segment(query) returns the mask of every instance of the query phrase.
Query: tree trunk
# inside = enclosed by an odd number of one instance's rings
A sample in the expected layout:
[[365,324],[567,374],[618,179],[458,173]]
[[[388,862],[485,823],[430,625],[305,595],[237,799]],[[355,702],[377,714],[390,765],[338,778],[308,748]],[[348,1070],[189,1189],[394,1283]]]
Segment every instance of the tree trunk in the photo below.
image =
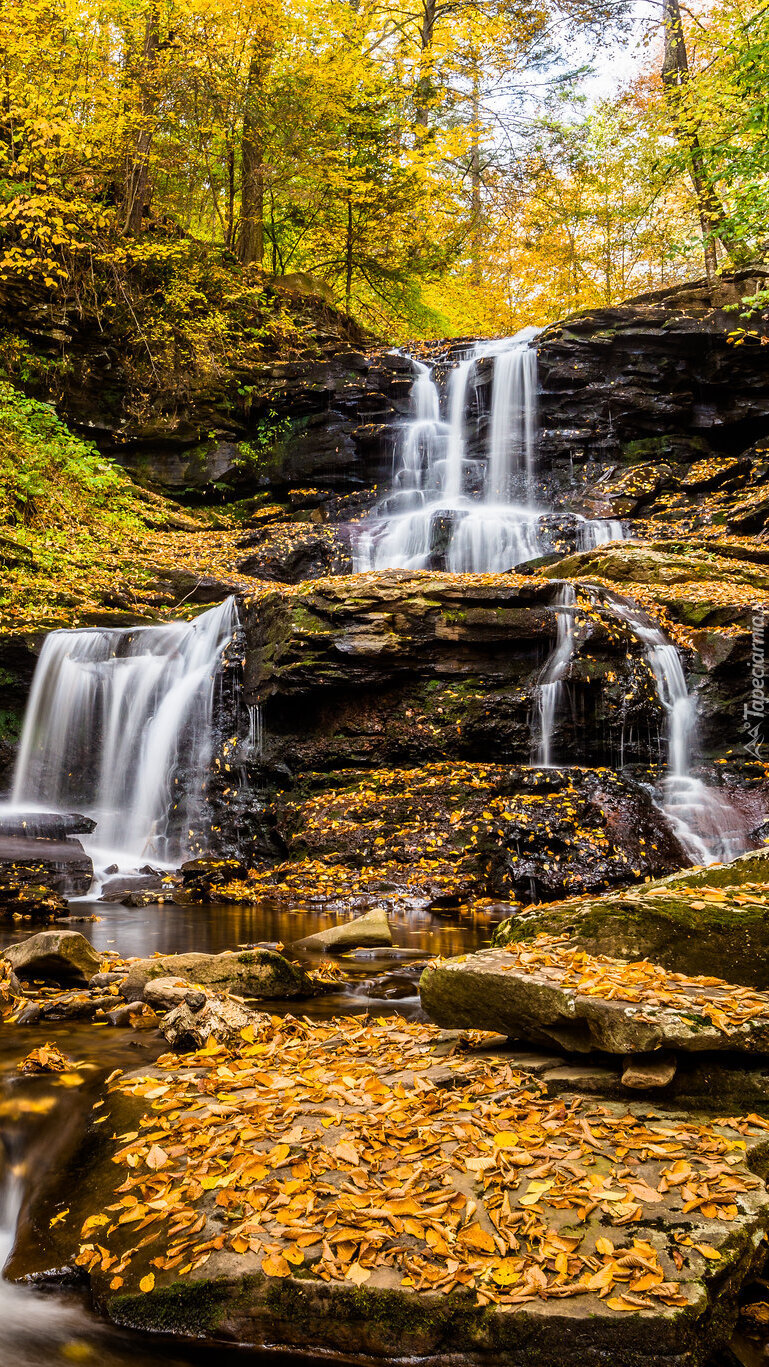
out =
[[158,54],[160,46],[159,12],[157,4],[152,2],[146,14],[144,39],[138,78],[140,107],[139,129],[133,153],[127,164],[125,178],[123,231],[134,235],[140,230],[149,200],[149,163],[154,130],[153,121],[158,99],[156,79]]
[[225,234],[225,245],[231,251],[234,245],[235,227],[235,148],[230,144],[227,150],[226,166],[227,170],[226,177],[227,206],[226,211]]
[[419,74],[415,89],[415,122],[418,136],[423,140],[428,136],[429,111],[433,90],[431,67],[431,58],[437,14],[437,0],[422,0],[422,17],[419,36],[420,47]]
[[480,137],[480,89],[478,65],[474,54],[472,101],[473,139],[470,157],[471,201],[471,222],[470,226],[471,248],[471,282],[474,288],[480,288],[482,280],[482,183]]
[[715,283],[718,267],[716,239],[720,241],[725,251],[737,265],[747,260],[748,253],[734,238],[730,231],[727,216],[708,171],[705,155],[697,132],[680,113],[680,93],[690,82],[690,71],[680,9],[679,0],[664,0],[663,17],[665,42],[662,75],[663,84],[669,95],[675,113],[679,137],[687,151],[690,173],[697,201],[702,232],[706,272],[709,283]]
[[347,315],[351,315],[353,270],[354,260],[353,256],[354,234],[352,195],[351,191],[348,187],[347,197],[346,247],[345,252],[345,299]]
[[262,265],[264,249],[264,146],[262,101],[264,81],[271,54],[270,45],[257,39],[252,50],[249,66],[243,127],[241,166],[241,219],[238,256],[243,265]]

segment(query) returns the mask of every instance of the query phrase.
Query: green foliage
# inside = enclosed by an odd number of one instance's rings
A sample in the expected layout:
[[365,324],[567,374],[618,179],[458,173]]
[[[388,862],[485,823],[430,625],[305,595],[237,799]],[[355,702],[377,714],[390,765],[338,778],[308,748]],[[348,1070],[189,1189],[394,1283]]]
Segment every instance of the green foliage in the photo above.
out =
[[71,433],[48,405],[23,395],[6,381],[0,380],[0,561],[3,571],[0,593],[0,616],[16,619],[46,619],[79,598],[87,605],[99,589],[108,589],[115,578],[115,556],[144,529],[130,481],[112,462],[103,458],[94,447]]

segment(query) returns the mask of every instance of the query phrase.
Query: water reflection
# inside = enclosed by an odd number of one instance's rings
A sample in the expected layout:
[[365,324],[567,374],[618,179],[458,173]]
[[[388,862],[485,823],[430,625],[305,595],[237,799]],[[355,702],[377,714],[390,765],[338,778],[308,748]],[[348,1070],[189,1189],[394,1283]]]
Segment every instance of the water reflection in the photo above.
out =
[[[192,907],[156,906],[138,909],[81,899],[74,907],[79,917],[98,916],[98,921],[66,922],[87,937],[98,951],[115,951],[126,957],[192,952],[215,953],[260,943],[283,944],[288,951],[295,941],[360,913],[343,915],[266,902],[254,906],[222,904]],[[491,909],[460,908],[447,919],[413,907],[389,912],[394,942],[392,949],[356,951],[335,962],[343,965],[346,981],[332,997],[273,1007],[315,1017],[393,1007],[410,1016],[418,1012],[418,965],[435,955],[450,956],[469,952],[488,942],[502,913]],[[394,976],[413,983],[413,992],[389,998],[377,991],[377,980]],[[0,923],[0,947],[31,934],[33,926],[16,927]],[[298,948],[290,954],[310,969],[319,966],[319,955]]]

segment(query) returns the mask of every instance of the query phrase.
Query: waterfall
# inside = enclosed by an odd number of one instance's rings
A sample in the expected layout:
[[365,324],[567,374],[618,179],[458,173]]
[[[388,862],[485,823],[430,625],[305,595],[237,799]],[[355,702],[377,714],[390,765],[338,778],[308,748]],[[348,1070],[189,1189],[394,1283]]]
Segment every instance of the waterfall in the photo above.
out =
[[[533,500],[537,447],[537,379],[536,328],[528,327],[509,339],[479,343],[451,370],[446,399],[446,420],[441,417],[441,396],[428,366],[414,360],[416,375],[411,393],[411,412],[396,451],[391,491],[353,532],[353,555],[355,571],[395,568],[413,570],[444,567],[450,572],[502,573],[551,549],[542,521],[548,510],[536,507]],[[470,441],[468,415],[479,360],[494,362],[486,448],[477,455],[468,456]],[[578,550],[622,538],[622,524],[616,520],[579,520]]]
[[489,455],[485,493],[486,503],[509,504],[516,480],[523,476],[528,501],[531,497],[535,466],[537,429],[537,352],[530,344],[537,335],[537,329],[527,327],[506,345],[481,350],[478,355],[489,355],[495,358],[491,414]]
[[443,503],[450,504],[459,499],[463,492],[465,470],[464,466],[465,444],[465,419],[467,404],[467,395],[470,376],[475,364],[475,352],[471,356],[461,361],[451,374],[449,390],[449,406],[450,416],[446,444],[445,467],[441,493]]
[[668,766],[662,787],[662,807],[681,843],[695,862],[705,864],[732,859],[745,850],[745,829],[740,817],[720,792],[707,786],[690,772],[697,733],[697,714],[695,701],[689,693],[679,651],[665,637],[661,630],[649,621],[640,610],[604,591],[603,595],[614,614],[624,621],[642,644],[653,673],[660,702],[665,714]]
[[264,751],[264,729],[262,708],[260,704],[252,704],[248,706],[249,724],[249,734],[248,747],[250,755],[256,759],[262,758]]
[[24,724],[11,797],[14,807],[34,806],[66,811],[81,810],[96,820],[92,854],[104,864],[135,865],[147,860],[167,866],[177,865],[187,852],[193,824],[202,811],[211,754],[216,683],[224,649],[238,624],[234,598],[188,622],[124,629],[70,629],[53,632],[46,639],[36,669]]
[[[416,376],[411,395],[411,415],[398,448],[390,493],[355,531],[353,552],[356,571],[387,568],[422,569],[441,562],[450,572],[504,572],[546,550],[537,526],[543,512],[529,503],[535,466],[537,423],[537,359],[531,343],[537,330],[529,327],[510,339],[476,345],[451,372],[448,387],[446,421],[441,418],[440,394],[427,365],[415,361]],[[468,409],[478,360],[493,359],[494,365],[488,446],[484,457],[468,459]],[[515,489],[525,492],[526,503],[513,502]]]
[[564,681],[574,651],[574,625],[573,610],[575,602],[575,590],[571,584],[564,583],[558,596],[556,618],[556,643],[543,671],[536,693],[536,745],[534,762],[541,767],[551,767],[552,740],[555,722],[563,691]]
[[624,531],[622,521],[615,519],[594,519],[582,521],[578,529],[577,549],[581,551],[595,548],[613,541],[620,541],[624,539]]

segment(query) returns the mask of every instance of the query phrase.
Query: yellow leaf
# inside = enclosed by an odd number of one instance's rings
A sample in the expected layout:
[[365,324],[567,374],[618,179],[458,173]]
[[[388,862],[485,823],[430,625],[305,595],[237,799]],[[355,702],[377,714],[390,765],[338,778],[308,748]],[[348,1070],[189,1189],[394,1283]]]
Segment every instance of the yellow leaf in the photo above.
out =
[[262,1272],[267,1276],[271,1277],[284,1278],[290,1275],[291,1270],[286,1258],[281,1255],[270,1255],[263,1258],[261,1266]]
[[493,1136],[493,1143],[500,1148],[505,1148],[518,1147],[520,1141],[518,1135],[512,1131],[500,1131]]
[[520,1279],[520,1274],[516,1269],[515,1259],[505,1259],[492,1271],[492,1277],[495,1283],[501,1286],[509,1286]]
[[149,1293],[154,1289],[155,1283],[155,1277],[154,1273],[150,1273],[140,1280],[140,1290],[144,1293]]

